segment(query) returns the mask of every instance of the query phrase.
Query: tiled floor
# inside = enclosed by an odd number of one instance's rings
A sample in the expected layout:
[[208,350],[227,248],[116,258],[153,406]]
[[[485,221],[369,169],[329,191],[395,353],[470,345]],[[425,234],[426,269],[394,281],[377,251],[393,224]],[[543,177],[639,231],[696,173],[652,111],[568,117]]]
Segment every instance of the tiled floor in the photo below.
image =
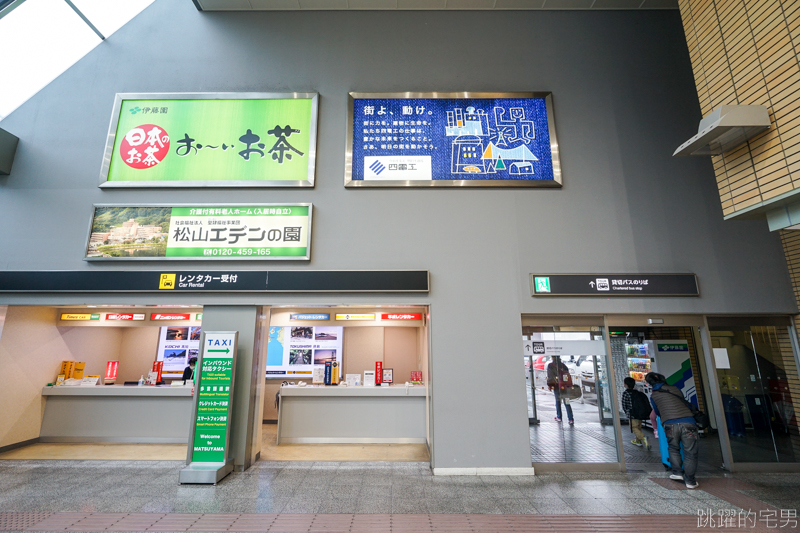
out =
[[262,443],[261,456],[262,460],[287,461],[421,461],[426,462],[430,460],[426,444],[286,444],[276,445],[277,424],[263,424],[262,429]]
[[185,460],[187,451],[187,444],[129,444],[107,443],[37,443],[31,445],[5,452],[0,455],[0,460],[128,460],[149,460],[153,461],[168,460]]
[[[262,445],[261,456],[263,460],[291,461],[430,461],[426,444],[276,444],[277,424],[262,424]],[[186,460],[187,444],[121,444],[99,443],[37,443],[0,454],[0,460],[60,460],[64,459],[81,460],[140,460],[159,461]]]
[[[532,463],[574,462],[589,463],[617,463],[615,430],[613,426],[600,424],[597,407],[588,403],[572,402],[575,424],[570,427],[564,411],[562,421],[557,423],[554,419],[556,412],[553,395],[548,392],[537,391],[536,395],[539,424],[530,426]],[[633,445],[629,426],[625,425],[622,430],[624,457],[629,469],[658,471],[663,470],[659,448],[659,441],[654,438],[652,430],[643,428],[651,444],[651,450]],[[711,435],[700,440],[699,462],[698,469],[702,472],[710,472],[720,470],[722,461],[718,437]]]
[[[311,515],[240,514],[234,513],[172,515],[58,513],[31,521],[24,531],[165,531],[209,532],[218,531],[300,533],[314,532],[325,533],[430,533],[441,532],[576,533],[606,531],[616,533],[662,533],[664,519],[669,520],[670,533],[698,532],[697,518],[688,516],[579,516],[487,515],[408,515],[315,514]],[[18,514],[5,518],[0,512],[0,531],[8,530],[3,524],[21,523],[24,517]],[[766,531],[760,528],[752,531]]]
[[[699,477],[700,489],[689,491],[664,479],[666,473],[562,473],[515,477],[497,476],[433,476],[426,462],[285,462],[261,461],[246,472],[231,474],[216,486],[180,486],[177,482],[181,461],[15,461],[0,461],[0,530],[22,530],[33,527],[46,530],[213,531],[237,530],[278,531],[293,533],[297,531],[586,531],[656,531],[655,524],[684,524],[670,531],[696,531],[697,511],[738,512],[742,509],[714,494],[721,487],[785,510],[800,509],[800,474],[771,474],[726,476],[716,473]],[[634,520],[636,515],[653,518],[651,530]],[[725,484],[728,479],[746,482],[742,491]],[[496,515],[491,527],[482,521],[488,515]],[[657,518],[648,515],[671,515],[675,518]],[[706,482],[710,491],[701,490]]]

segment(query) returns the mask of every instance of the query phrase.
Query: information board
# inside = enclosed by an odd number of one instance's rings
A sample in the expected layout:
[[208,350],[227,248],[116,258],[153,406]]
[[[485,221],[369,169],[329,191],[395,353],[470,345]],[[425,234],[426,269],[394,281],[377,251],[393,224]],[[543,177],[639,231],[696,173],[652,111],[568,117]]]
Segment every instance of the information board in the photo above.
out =
[[203,354],[196,383],[197,405],[191,461],[197,463],[225,463],[227,456],[228,436],[230,409],[230,400],[232,396],[234,359],[238,334],[234,332],[208,332],[203,339]]
[[393,94],[351,93],[349,102],[348,153],[345,181],[346,187],[415,186],[471,186],[561,187],[561,174],[550,93],[401,93]]
[[269,327],[266,372],[266,376],[273,378],[298,377],[312,377],[314,368],[324,368],[327,362],[336,362],[338,367],[342,365],[343,327],[331,326],[290,326],[286,327]]
[[116,95],[100,179],[100,187],[259,187],[278,186],[312,187],[314,183],[318,97],[317,93],[215,93],[129,94]]
[[163,374],[171,378],[182,376],[183,372],[188,365],[191,358],[199,356],[199,349],[201,334],[201,325],[193,326],[172,326],[160,327],[159,340],[156,361],[163,362]]
[[221,205],[195,204],[175,206],[153,205],[95,205],[90,225],[85,257],[87,261],[126,260],[310,260],[312,204],[233,204]]

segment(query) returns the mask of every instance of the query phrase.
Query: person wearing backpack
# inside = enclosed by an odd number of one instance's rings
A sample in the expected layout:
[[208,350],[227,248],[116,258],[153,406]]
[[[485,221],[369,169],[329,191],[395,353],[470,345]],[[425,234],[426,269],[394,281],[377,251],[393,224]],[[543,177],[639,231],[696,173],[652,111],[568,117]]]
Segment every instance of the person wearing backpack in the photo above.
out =
[[626,388],[622,395],[622,405],[623,411],[627,414],[631,428],[635,438],[631,442],[635,445],[640,447],[645,446],[649,451],[651,447],[647,438],[642,431],[642,426],[643,420],[648,419],[652,411],[649,400],[645,394],[635,389],[636,381],[630,377],[624,378],[624,384]]
[[569,391],[573,385],[571,376],[568,367],[561,361],[560,357],[554,357],[547,367],[547,382],[549,389],[553,391],[555,398],[557,415],[554,420],[561,423],[562,417],[561,402],[563,398],[570,425],[574,425],[574,419],[569,397]]
[[[670,479],[678,481],[684,481],[687,488],[692,489],[699,487],[695,475],[697,467],[699,442],[699,432],[694,415],[680,389],[666,383],[666,378],[662,375],[651,371],[645,377],[645,381],[652,387],[651,402],[653,409],[661,419],[669,449],[669,459],[672,471]],[[683,447],[683,460],[680,454]]]

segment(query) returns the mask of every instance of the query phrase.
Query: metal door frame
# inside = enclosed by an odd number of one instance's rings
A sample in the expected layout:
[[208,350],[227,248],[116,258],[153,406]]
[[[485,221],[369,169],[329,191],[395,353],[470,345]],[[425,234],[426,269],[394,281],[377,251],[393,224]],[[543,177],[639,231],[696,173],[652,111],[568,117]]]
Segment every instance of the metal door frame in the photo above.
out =
[[[521,328],[528,327],[586,326],[598,326],[604,328],[604,337],[606,352],[606,372],[610,374],[613,365],[611,357],[607,318],[604,314],[540,314],[522,313],[521,318]],[[617,462],[601,463],[586,463],[576,462],[532,463],[537,472],[593,472],[626,471],[622,449],[622,435],[618,409],[616,401],[611,401],[612,417],[614,421],[617,457]],[[610,394],[612,398],[616,398],[616,387],[614,381],[609,375]]]

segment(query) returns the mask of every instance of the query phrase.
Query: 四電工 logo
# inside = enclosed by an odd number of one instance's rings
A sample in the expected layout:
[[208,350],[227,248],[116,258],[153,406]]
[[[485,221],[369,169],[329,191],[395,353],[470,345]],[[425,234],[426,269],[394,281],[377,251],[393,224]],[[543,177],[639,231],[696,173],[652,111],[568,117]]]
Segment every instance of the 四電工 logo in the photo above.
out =
[[387,168],[379,161],[381,160],[375,160],[369,167],[373,172],[375,175],[379,175]]
[[165,130],[159,126],[152,124],[145,124],[136,127],[127,132],[120,143],[120,155],[128,166],[135,169],[145,169],[153,167],[162,161],[169,152],[170,140],[169,136]]

